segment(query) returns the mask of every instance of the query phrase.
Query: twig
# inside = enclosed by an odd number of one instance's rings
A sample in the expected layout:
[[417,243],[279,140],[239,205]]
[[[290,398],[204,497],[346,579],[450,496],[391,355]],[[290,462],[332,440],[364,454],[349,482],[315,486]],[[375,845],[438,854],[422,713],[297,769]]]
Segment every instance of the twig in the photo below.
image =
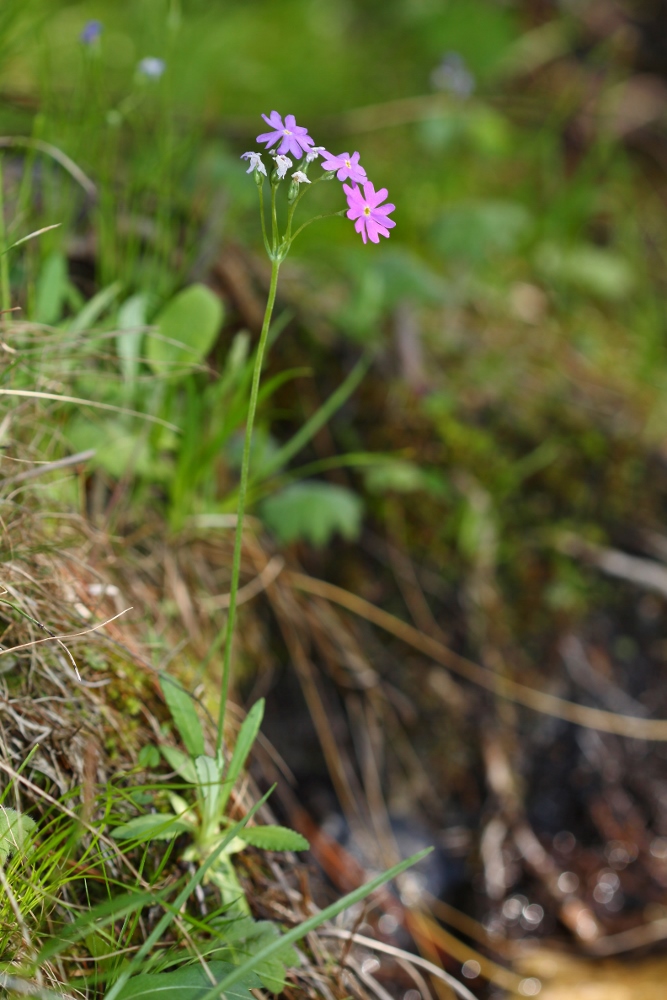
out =
[[446,983],[464,1000],[477,1000],[474,996],[465,986],[444,970],[431,962],[395,946],[382,942],[377,941],[364,935],[335,928],[322,928],[319,932],[320,936],[339,938],[346,941],[350,941],[381,953],[387,954],[395,958],[423,969],[436,978]]
[[518,703],[541,713],[573,723],[580,726],[625,737],[660,742],[667,742],[667,719],[644,719],[580,705],[502,676],[454,652],[439,642],[398,618],[344,589],[301,573],[291,572],[287,576],[295,588],[336,603],[388,632],[457,674],[505,699]]
[[85,462],[94,457],[96,453],[96,449],[89,449],[55,461],[49,462],[21,473],[5,478],[0,484],[0,486],[6,486],[10,484],[14,484],[40,476],[50,472],[64,468],[73,465]]

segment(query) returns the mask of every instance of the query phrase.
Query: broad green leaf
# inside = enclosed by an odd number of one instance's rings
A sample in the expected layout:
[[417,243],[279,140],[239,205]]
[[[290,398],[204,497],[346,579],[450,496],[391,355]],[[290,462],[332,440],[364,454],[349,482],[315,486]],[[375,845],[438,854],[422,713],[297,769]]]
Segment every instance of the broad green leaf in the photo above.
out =
[[265,500],[261,506],[261,517],[268,527],[284,544],[301,539],[319,547],[327,544],[335,533],[340,533],[347,541],[357,538],[360,532],[363,507],[361,498],[346,487],[320,481],[306,481],[293,484]]
[[0,804],[0,864],[4,865],[10,856],[23,847],[30,836],[36,829],[35,821],[27,815],[19,813],[12,808]]
[[37,282],[34,317],[35,322],[51,325],[57,323],[61,316],[66,296],[68,283],[67,262],[63,253],[56,252],[49,255],[43,263]]
[[[150,974],[141,974],[130,979],[118,994],[118,1000],[199,1000],[212,986],[202,966],[189,965],[176,971]],[[251,989],[261,987],[261,980],[252,970],[239,978],[234,988],[224,993],[229,1000],[249,1000]],[[217,982],[225,975],[234,970],[234,966],[225,962],[210,962],[208,968]]]
[[250,845],[261,849],[275,851],[304,851],[309,849],[309,842],[298,833],[285,827],[274,825],[267,826],[246,827],[240,838]]
[[113,829],[110,834],[114,839],[143,841],[156,840],[170,840],[175,836],[190,829],[189,825],[170,812],[159,814],[149,814],[137,817]]
[[118,312],[118,324],[119,332],[116,338],[117,350],[124,378],[127,383],[131,383],[135,380],[138,370],[141,344],[144,333],[142,328],[146,326],[147,320],[147,311],[149,298],[147,294],[141,293],[132,296],[121,305]]
[[264,699],[259,699],[251,708],[240,728],[230,762],[225,775],[225,780],[221,791],[220,810],[224,809],[236,781],[243,768],[257,736],[263,717],[265,705]]
[[167,746],[161,746],[160,749],[168,764],[187,782],[194,785],[197,785],[197,776],[193,761],[188,755],[175,748]]
[[203,732],[192,698],[179,684],[163,673],[160,678],[160,686],[184,745],[192,758],[203,756],[205,752]]
[[155,372],[163,373],[202,362],[214,344],[223,320],[223,307],[220,299],[206,285],[194,284],[177,294],[165,307],[156,319],[158,336],[148,336],[146,348],[146,358]]

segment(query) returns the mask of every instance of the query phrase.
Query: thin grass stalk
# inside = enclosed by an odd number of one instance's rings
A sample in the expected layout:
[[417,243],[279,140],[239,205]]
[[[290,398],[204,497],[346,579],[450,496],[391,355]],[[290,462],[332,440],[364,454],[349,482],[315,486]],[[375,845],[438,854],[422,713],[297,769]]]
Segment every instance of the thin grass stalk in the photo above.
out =
[[[11,323],[11,314],[9,311],[11,307],[9,279],[9,265],[7,255],[3,252],[0,261],[0,301],[4,316],[3,322],[8,325]],[[4,186],[2,158],[0,156],[0,246],[4,252],[6,245],[6,231],[4,211]]]
[[231,669],[231,657],[236,614],[236,605],[239,583],[246,495],[248,486],[251,448],[254,421],[256,412],[262,366],[275,302],[280,263],[279,259],[274,258],[272,262],[271,280],[261,333],[255,360],[246,426],[237,507],[237,517],[230,588],[229,607],[226,628],[220,703],[217,732],[216,753],[219,758],[222,751],[222,745]]

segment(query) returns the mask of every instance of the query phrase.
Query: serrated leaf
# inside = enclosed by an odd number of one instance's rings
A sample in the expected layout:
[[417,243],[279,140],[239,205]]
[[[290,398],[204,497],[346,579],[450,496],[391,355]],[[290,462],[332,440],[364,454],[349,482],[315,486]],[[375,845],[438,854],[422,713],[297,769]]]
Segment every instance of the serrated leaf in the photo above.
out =
[[[256,921],[249,917],[238,917],[230,919],[226,918],[214,924],[215,929],[225,944],[224,951],[232,957],[238,959],[255,954],[264,947],[280,939],[281,934],[276,925],[268,921]],[[265,987],[274,993],[280,993],[284,987],[286,975],[286,966],[297,967],[301,964],[298,952],[288,943],[271,957],[258,964],[255,969]],[[216,953],[212,953],[210,958],[214,958]],[[220,958],[224,953],[222,948]]]
[[224,784],[221,792],[220,809],[224,809],[236,781],[243,768],[257,736],[263,717],[265,705],[264,699],[260,699],[252,706],[240,728],[230,762],[225,775]]
[[177,835],[190,829],[189,825],[170,812],[160,814],[149,814],[137,817],[113,829],[110,834],[114,839],[143,841],[152,840],[169,840]]
[[12,854],[24,847],[26,841],[36,828],[35,821],[27,815],[18,813],[15,809],[0,805],[0,864],[4,864]]
[[176,748],[161,745],[160,749],[168,764],[187,782],[196,786],[198,780],[193,760],[186,754]]
[[275,851],[304,851],[309,849],[309,843],[302,835],[288,828],[276,825],[251,827],[246,827],[240,836],[247,844],[261,849]]
[[[199,1000],[211,989],[211,983],[203,968],[198,965],[183,968],[170,972],[137,975],[129,980],[119,992],[117,1000]],[[261,981],[255,973],[251,972],[243,975],[231,989],[225,991],[225,996],[230,1000],[248,1000],[251,989],[261,987]],[[208,967],[215,980],[218,981],[235,968],[228,962],[210,962]]]
[[261,516],[268,528],[285,544],[302,538],[320,548],[328,543],[335,533],[340,533],[346,540],[354,540],[359,534],[363,510],[363,504],[360,497],[345,487],[320,481],[308,481],[292,484],[280,492],[266,499],[261,506]]
[[206,285],[194,284],[177,294],[165,307],[156,319],[159,336],[148,336],[145,356],[155,372],[163,373],[202,362],[215,342],[223,320],[223,307],[220,299]]
[[203,731],[191,696],[176,682],[165,674],[160,676],[160,686],[184,745],[191,757],[195,758],[205,754]]

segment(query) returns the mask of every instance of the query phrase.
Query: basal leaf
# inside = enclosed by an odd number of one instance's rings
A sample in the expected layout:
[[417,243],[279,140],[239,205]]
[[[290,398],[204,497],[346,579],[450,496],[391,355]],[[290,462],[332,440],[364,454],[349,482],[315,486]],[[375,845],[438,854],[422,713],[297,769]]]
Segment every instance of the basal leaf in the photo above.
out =
[[[175,971],[150,974],[141,974],[129,979],[118,995],[117,1000],[198,1000],[212,987],[209,979],[201,966],[190,965]],[[225,996],[230,1000],[248,1000],[250,990],[262,986],[259,976],[251,972],[243,975],[231,989],[225,991]],[[217,982],[235,968],[230,963],[220,962],[210,962],[208,968]]]
[[113,829],[110,834],[114,839],[143,841],[154,840],[169,840],[181,833],[190,829],[189,825],[170,812],[160,814],[148,814],[137,817]]
[[223,321],[223,307],[220,299],[206,285],[194,284],[177,294],[165,307],[156,319],[158,336],[148,336],[145,356],[154,371],[162,373],[203,362],[215,341]]
[[168,764],[187,782],[196,786],[198,780],[193,760],[186,754],[175,748],[167,746],[161,746],[160,749]]
[[264,699],[259,699],[251,708],[240,728],[232,756],[226,773],[221,795],[221,809],[224,809],[227,800],[253,746],[259,730],[263,716],[265,704]]
[[246,827],[240,837],[248,844],[264,850],[279,851],[304,851],[309,849],[309,842],[298,833],[285,827],[274,825],[267,826]]
[[203,731],[191,696],[176,682],[168,676],[163,674],[160,679],[160,686],[184,745],[191,757],[195,758],[205,754]]

